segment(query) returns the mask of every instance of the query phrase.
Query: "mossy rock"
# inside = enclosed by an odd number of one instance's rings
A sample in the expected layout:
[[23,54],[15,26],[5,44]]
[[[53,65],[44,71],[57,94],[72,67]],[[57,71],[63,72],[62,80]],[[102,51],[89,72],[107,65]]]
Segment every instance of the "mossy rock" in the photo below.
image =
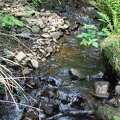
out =
[[102,104],[96,111],[96,113],[98,117],[103,119],[104,120],[120,120],[120,108],[119,107],[117,108],[110,106],[106,104],[102,106]]
[[102,51],[104,55],[108,60],[108,64],[109,62],[110,64],[114,70],[115,70],[118,77],[120,77],[120,35],[114,34],[112,34],[104,40],[101,44]]

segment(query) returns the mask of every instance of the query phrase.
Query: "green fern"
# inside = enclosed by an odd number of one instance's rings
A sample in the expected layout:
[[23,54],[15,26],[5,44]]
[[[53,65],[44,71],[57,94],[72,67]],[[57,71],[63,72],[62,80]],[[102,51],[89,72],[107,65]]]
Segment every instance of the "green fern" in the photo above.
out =
[[120,24],[119,26],[120,20],[120,0],[95,0],[97,1],[92,1],[92,5],[93,5],[97,8],[99,12],[98,13],[101,18],[102,19],[99,19],[103,24],[106,29],[107,27],[110,31],[120,33]]
[[110,31],[113,31],[113,27],[110,19],[109,16],[108,16],[105,14],[101,12],[98,12],[98,13],[101,18],[102,19],[98,19],[105,24],[106,28],[110,29]]

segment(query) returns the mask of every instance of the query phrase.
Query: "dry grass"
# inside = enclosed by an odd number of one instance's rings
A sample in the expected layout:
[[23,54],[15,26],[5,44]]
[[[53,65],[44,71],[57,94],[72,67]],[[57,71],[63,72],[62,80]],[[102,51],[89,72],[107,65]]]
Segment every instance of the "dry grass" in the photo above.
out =
[[[16,88],[18,88],[26,99],[26,96],[24,90],[14,78],[11,71],[5,66],[1,64],[0,65],[0,85],[2,85],[5,91],[6,97],[8,100],[8,93],[10,95],[13,101],[17,107],[18,109],[18,106],[14,98],[13,94],[14,92],[12,91]],[[18,64],[10,60],[6,59],[2,57],[0,57],[0,59],[10,62],[13,64],[17,64],[18,66]]]

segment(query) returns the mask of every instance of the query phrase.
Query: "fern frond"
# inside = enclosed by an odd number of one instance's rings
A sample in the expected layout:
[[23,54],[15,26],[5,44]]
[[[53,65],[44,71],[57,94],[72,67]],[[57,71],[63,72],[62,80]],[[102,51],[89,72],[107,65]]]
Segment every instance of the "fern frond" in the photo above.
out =
[[101,17],[100,22],[101,20],[104,21],[106,23],[110,23],[111,21],[109,17],[110,16],[108,16],[105,14],[101,12],[98,12],[99,16]]

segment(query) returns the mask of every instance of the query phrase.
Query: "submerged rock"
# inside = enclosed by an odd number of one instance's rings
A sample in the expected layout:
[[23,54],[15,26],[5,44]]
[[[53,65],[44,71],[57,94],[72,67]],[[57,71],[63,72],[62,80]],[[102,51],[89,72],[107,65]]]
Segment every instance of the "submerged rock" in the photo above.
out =
[[71,77],[71,79],[84,79],[86,78],[82,75],[84,74],[81,74],[78,70],[71,68],[69,71],[69,73]]
[[105,81],[96,81],[94,84],[95,93],[94,96],[100,98],[104,99],[105,98],[109,98],[109,95],[107,91],[108,91],[109,86],[109,82]]

